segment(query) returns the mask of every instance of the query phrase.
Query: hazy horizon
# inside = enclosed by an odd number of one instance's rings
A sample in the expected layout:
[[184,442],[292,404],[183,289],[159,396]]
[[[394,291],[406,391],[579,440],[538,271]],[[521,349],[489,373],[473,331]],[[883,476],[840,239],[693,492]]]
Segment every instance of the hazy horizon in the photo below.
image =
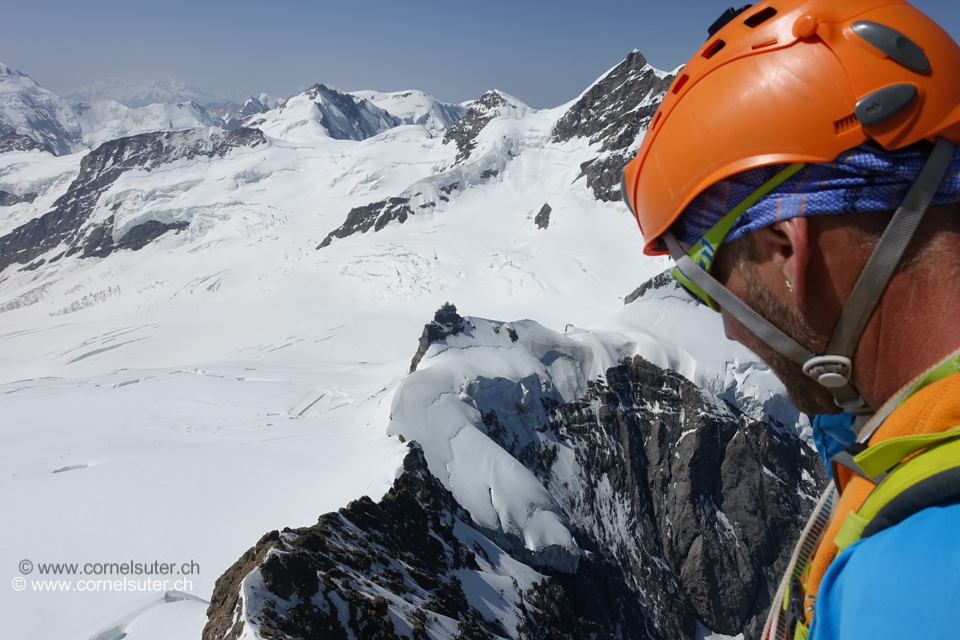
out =
[[[207,2],[199,5],[182,0],[146,5],[107,0],[79,4],[56,0],[40,0],[10,5],[0,26],[0,61],[28,75],[44,87],[62,96],[110,77],[137,84],[170,78],[212,94],[225,88],[236,95],[268,94],[283,99],[319,82],[346,91],[364,90],[391,91],[418,89],[452,103],[476,98],[492,88],[501,90],[538,109],[566,103],[635,48],[641,51],[653,67],[669,71],[684,63],[706,39],[706,29],[730,3],[721,1],[631,2],[600,0],[588,6],[566,0],[548,4],[496,0],[483,4],[453,4],[427,0],[402,5],[376,0],[363,6],[278,0],[267,7],[249,0]],[[913,3],[941,24],[956,39],[960,39],[960,4],[952,0],[919,0]]]

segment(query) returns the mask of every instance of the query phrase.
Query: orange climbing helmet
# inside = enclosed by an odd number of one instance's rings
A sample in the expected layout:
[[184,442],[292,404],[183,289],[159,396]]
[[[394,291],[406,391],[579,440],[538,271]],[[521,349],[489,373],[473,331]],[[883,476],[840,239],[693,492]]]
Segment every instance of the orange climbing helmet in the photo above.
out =
[[775,164],[831,162],[842,152],[872,140],[890,151],[939,136],[960,146],[960,47],[940,26],[907,2],[895,0],[770,0],[729,12],[710,28],[711,37],[679,73],[651,121],[637,155],[624,170],[623,194],[644,235],[644,253],[655,255],[667,252],[660,239],[695,197],[712,184],[749,169]]

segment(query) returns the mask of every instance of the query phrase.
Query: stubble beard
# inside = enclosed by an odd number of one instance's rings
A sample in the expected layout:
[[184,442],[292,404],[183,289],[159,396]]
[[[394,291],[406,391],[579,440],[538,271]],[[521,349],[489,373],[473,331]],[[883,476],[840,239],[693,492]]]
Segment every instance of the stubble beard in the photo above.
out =
[[[827,389],[804,373],[801,366],[773,349],[754,335],[753,344],[747,345],[768,365],[786,388],[789,401],[800,411],[807,414],[836,414],[842,412]],[[815,353],[820,353],[826,348],[827,338],[818,335],[803,316],[796,310],[790,307],[762,282],[754,269],[745,269],[744,277],[746,293],[742,297],[744,302],[795,340]]]

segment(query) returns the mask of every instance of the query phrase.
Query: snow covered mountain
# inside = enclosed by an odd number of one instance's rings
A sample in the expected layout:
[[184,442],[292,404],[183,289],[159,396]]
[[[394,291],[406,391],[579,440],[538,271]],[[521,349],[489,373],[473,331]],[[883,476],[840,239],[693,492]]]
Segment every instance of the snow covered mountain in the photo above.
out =
[[350,92],[353,96],[367,100],[382,109],[399,118],[403,124],[414,124],[423,126],[434,135],[441,135],[455,124],[466,112],[471,104],[454,104],[441,102],[434,97],[421,91],[414,90],[389,93],[370,91],[362,91]]
[[92,103],[76,103],[73,108],[81,127],[83,143],[90,148],[95,148],[105,142],[144,133],[220,127],[224,125],[219,118],[213,117],[202,107],[192,102],[172,104],[153,104],[139,108],[131,109],[111,99]]
[[292,97],[275,109],[240,121],[237,126],[260,129],[269,136],[285,141],[298,142],[307,142],[327,137],[337,140],[363,140],[400,125],[402,121],[369,101],[317,84],[300,94]]
[[82,145],[82,130],[70,102],[41,87],[28,76],[0,63],[0,136],[15,134],[32,138],[58,155],[70,153]]
[[229,100],[243,99],[242,94],[237,95],[233,92],[209,92],[186,84],[169,77],[161,81],[133,82],[117,78],[112,78],[107,80],[98,81],[69,93],[63,97],[74,101],[88,103],[111,100],[118,102],[130,108],[138,108],[161,103],[177,103],[192,102],[203,105],[214,102],[222,102]]
[[[167,92],[150,92],[143,94],[143,99],[156,98],[156,102],[144,103],[140,100],[128,101],[139,106],[131,107],[94,92],[89,94],[98,98],[90,101],[77,101],[60,97],[36,84],[30,77],[0,64],[0,138],[13,134],[30,138],[59,155],[68,154],[94,148],[105,142],[144,133],[165,132],[192,129],[219,128],[232,129],[239,119],[278,105],[280,101],[263,94],[258,98],[249,98],[243,106],[230,103],[217,104],[212,113],[191,99],[175,102],[171,100],[180,95]],[[202,97],[189,92],[191,98]]]
[[419,94],[342,93],[321,85],[241,121],[232,132],[210,127],[155,131],[105,141],[93,150],[55,156],[18,137],[3,138],[0,172],[0,428],[8,445],[0,459],[4,512],[27,515],[0,524],[3,562],[194,561],[201,567],[189,582],[154,592],[37,593],[31,583],[12,597],[27,615],[9,616],[10,636],[28,638],[307,637],[475,637],[546,638],[561,632],[578,636],[682,638],[753,634],[802,517],[823,480],[804,438],[808,424],[785,402],[780,385],[754,355],[726,339],[714,315],[685,301],[662,276],[665,260],[642,256],[640,234],[612,188],[615,163],[635,148],[671,79],[634,52],[575,100],[552,110],[534,110],[501,91],[488,91],[461,115]]
[[279,106],[283,102],[262,92],[258,97],[248,97],[242,105],[232,102],[224,102],[208,103],[204,107],[208,114],[220,119],[226,129],[232,130],[241,119]]

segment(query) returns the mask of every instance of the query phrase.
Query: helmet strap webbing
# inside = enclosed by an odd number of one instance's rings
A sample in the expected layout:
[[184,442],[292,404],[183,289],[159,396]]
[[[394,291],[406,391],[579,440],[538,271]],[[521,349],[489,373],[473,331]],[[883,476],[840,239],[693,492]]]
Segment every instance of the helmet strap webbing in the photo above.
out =
[[857,281],[842,311],[826,349],[827,353],[851,357],[875,307],[894,272],[945,176],[953,157],[954,146],[943,138],[938,138],[936,145],[902,203],[893,216]]
[[818,356],[779,329],[739,299],[690,258],[670,231],[662,235],[673,258],[682,272],[761,340],[780,354],[801,365],[805,373],[816,380],[830,391],[838,407],[857,415],[873,413],[852,383],[852,358],[871,315],[946,174],[953,157],[954,146],[940,137],[931,154],[901,205],[895,213],[857,281],[834,329],[826,350],[827,355]]
[[802,364],[816,355],[812,351],[801,345],[738,298],[687,255],[671,232],[667,232],[662,236],[672,256],[682,273],[696,284],[722,307],[739,320],[745,327],[778,352],[796,362]]

